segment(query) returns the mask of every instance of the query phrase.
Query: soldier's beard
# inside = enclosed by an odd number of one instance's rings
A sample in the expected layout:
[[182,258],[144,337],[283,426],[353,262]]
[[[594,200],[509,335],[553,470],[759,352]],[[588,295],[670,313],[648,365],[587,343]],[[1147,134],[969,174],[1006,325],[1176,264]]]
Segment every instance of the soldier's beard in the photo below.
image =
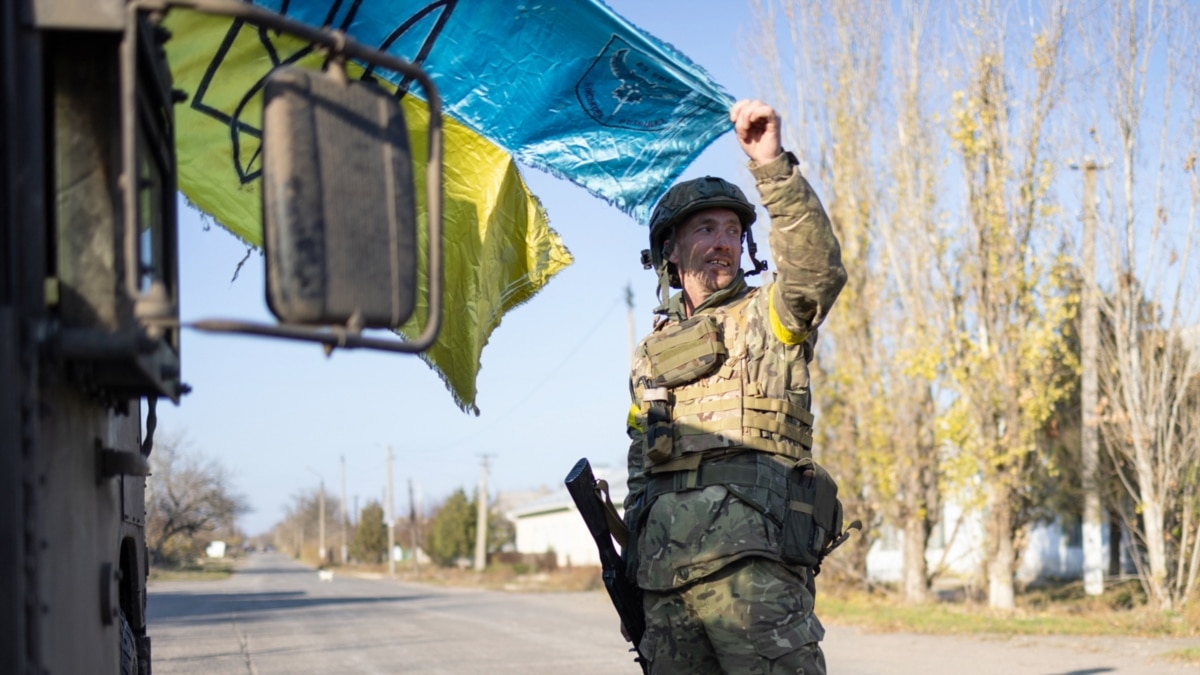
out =
[[695,306],[702,303],[711,295],[728,287],[736,277],[738,270],[736,266],[724,267],[707,264],[700,268],[681,272],[681,280],[683,288],[689,299]]

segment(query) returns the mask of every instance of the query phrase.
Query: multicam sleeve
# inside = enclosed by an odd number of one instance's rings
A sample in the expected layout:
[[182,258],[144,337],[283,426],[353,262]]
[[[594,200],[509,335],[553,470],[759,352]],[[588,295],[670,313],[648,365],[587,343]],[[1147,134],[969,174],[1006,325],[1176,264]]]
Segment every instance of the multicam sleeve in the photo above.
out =
[[631,365],[630,388],[631,403],[626,423],[626,429],[630,442],[627,455],[628,476],[627,481],[628,491],[624,501],[624,516],[626,524],[632,532],[641,508],[647,480],[643,447],[643,417],[641,411],[640,389],[635,384],[639,374],[648,366],[643,357],[644,345],[639,345]]
[[776,337],[786,344],[798,344],[820,325],[846,282],[846,273],[841,260],[840,246],[824,208],[811,186],[800,172],[794,155],[788,152],[770,162],[760,165],[751,164],[750,169],[756,181],[762,202],[770,217],[769,245],[777,272],[769,300],[771,326]]
[[644,459],[642,433],[639,418],[638,406],[635,404],[631,406],[627,423],[627,434],[631,440],[627,455],[628,477],[628,492],[624,501],[624,518],[627,526],[632,530],[641,507],[647,479],[644,469]]

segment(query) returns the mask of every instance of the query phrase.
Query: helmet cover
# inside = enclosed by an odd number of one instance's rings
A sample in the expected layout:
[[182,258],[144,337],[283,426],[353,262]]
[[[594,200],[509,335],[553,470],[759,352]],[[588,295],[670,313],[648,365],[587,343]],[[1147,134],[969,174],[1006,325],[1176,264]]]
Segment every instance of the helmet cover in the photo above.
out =
[[642,254],[644,266],[670,277],[670,285],[679,288],[679,282],[669,270],[663,254],[663,246],[676,227],[686,221],[688,217],[701,210],[713,208],[727,208],[735,212],[742,226],[743,235],[749,235],[750,226],[756,219],[755,209],[738,186],[717,177],[705,176],[676,184],[659,200],[652,214],[649,227],[650,248]]

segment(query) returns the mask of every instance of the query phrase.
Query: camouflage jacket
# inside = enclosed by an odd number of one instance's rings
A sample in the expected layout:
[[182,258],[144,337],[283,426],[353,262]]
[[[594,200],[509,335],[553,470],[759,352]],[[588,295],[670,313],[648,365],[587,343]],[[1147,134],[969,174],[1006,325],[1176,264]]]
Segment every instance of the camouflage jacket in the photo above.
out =
[[[751,459],[778,475],[770,480],[783,481],[792,462],[811,447],[811,402],[808,365],[813,356],[817,330],[846,281],[839,245],[821,203],[796,166],[790,152],[767,164],[751,167],[763,203],[771,219],[769,242],[776,273],[762,289],[747,286],[740,273],[733,283],[696,308],[694,319],[716,326],[717,364],[691,380],[669,387],[671,406],[667,444],[669,459],[660,452],[647,455],[647,429],[663,420],[653,414],[654,401],[665,390],[653,388],[656,374],[662,381],[657,345],[668,344],[675,353],[684,348],[669,341],[670,334],[688,327],[678,293],[667,304],[667,316],[635,351],[631,371],[632,407],[629,422],[629,492],[625,502],[626,519],[637,538],[629,561],[639,586],[650,591],[677,588],[713,573],[734,561],[751,555],[779,559],[780,525],[764,492],[751,485],[713,484],[689,488],[685,481],[701,464],[706,467]],[[673,489],[661,490],[662,481],[681,480]]]

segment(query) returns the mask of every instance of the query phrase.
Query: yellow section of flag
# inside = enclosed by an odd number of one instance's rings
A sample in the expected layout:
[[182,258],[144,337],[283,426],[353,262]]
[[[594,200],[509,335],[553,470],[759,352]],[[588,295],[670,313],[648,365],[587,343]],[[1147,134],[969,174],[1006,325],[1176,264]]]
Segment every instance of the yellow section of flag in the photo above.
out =
[[[466,126],[447,116],[444,120],[444,225],[445,279],[443,323],[437,342],[422,356],[444,380],[458,406],[476,414],[476,381],[482,349],[506,312],[532,297],[557,273],[573,262],[570,254],[549,224],[540,203],[529,191],[509,155]],[[318,68],[324,59],[304,43],[228,19],[172,10],[165,25],[175,35],[166,45],[175,88],[188,92],[189,100],[176,106],[176,140],[179,188],[191,203],[235,235],[255,247],[262,244],[260,187],[261,85],[271,69],[281,64]],[[422,102],[410,95],[401,100],[413,149],[418,195],[424,195],[427,113]],[[427,314],[423,261],[418,302],[414,317],[400,332],[414,338],[419,332]],[[424,223],[424,204],[418,206],[420,222]],[[349,73],[352,78],[362,72],[352,66]],[[424,251],[425,229],[422,225],[420,239]]]

